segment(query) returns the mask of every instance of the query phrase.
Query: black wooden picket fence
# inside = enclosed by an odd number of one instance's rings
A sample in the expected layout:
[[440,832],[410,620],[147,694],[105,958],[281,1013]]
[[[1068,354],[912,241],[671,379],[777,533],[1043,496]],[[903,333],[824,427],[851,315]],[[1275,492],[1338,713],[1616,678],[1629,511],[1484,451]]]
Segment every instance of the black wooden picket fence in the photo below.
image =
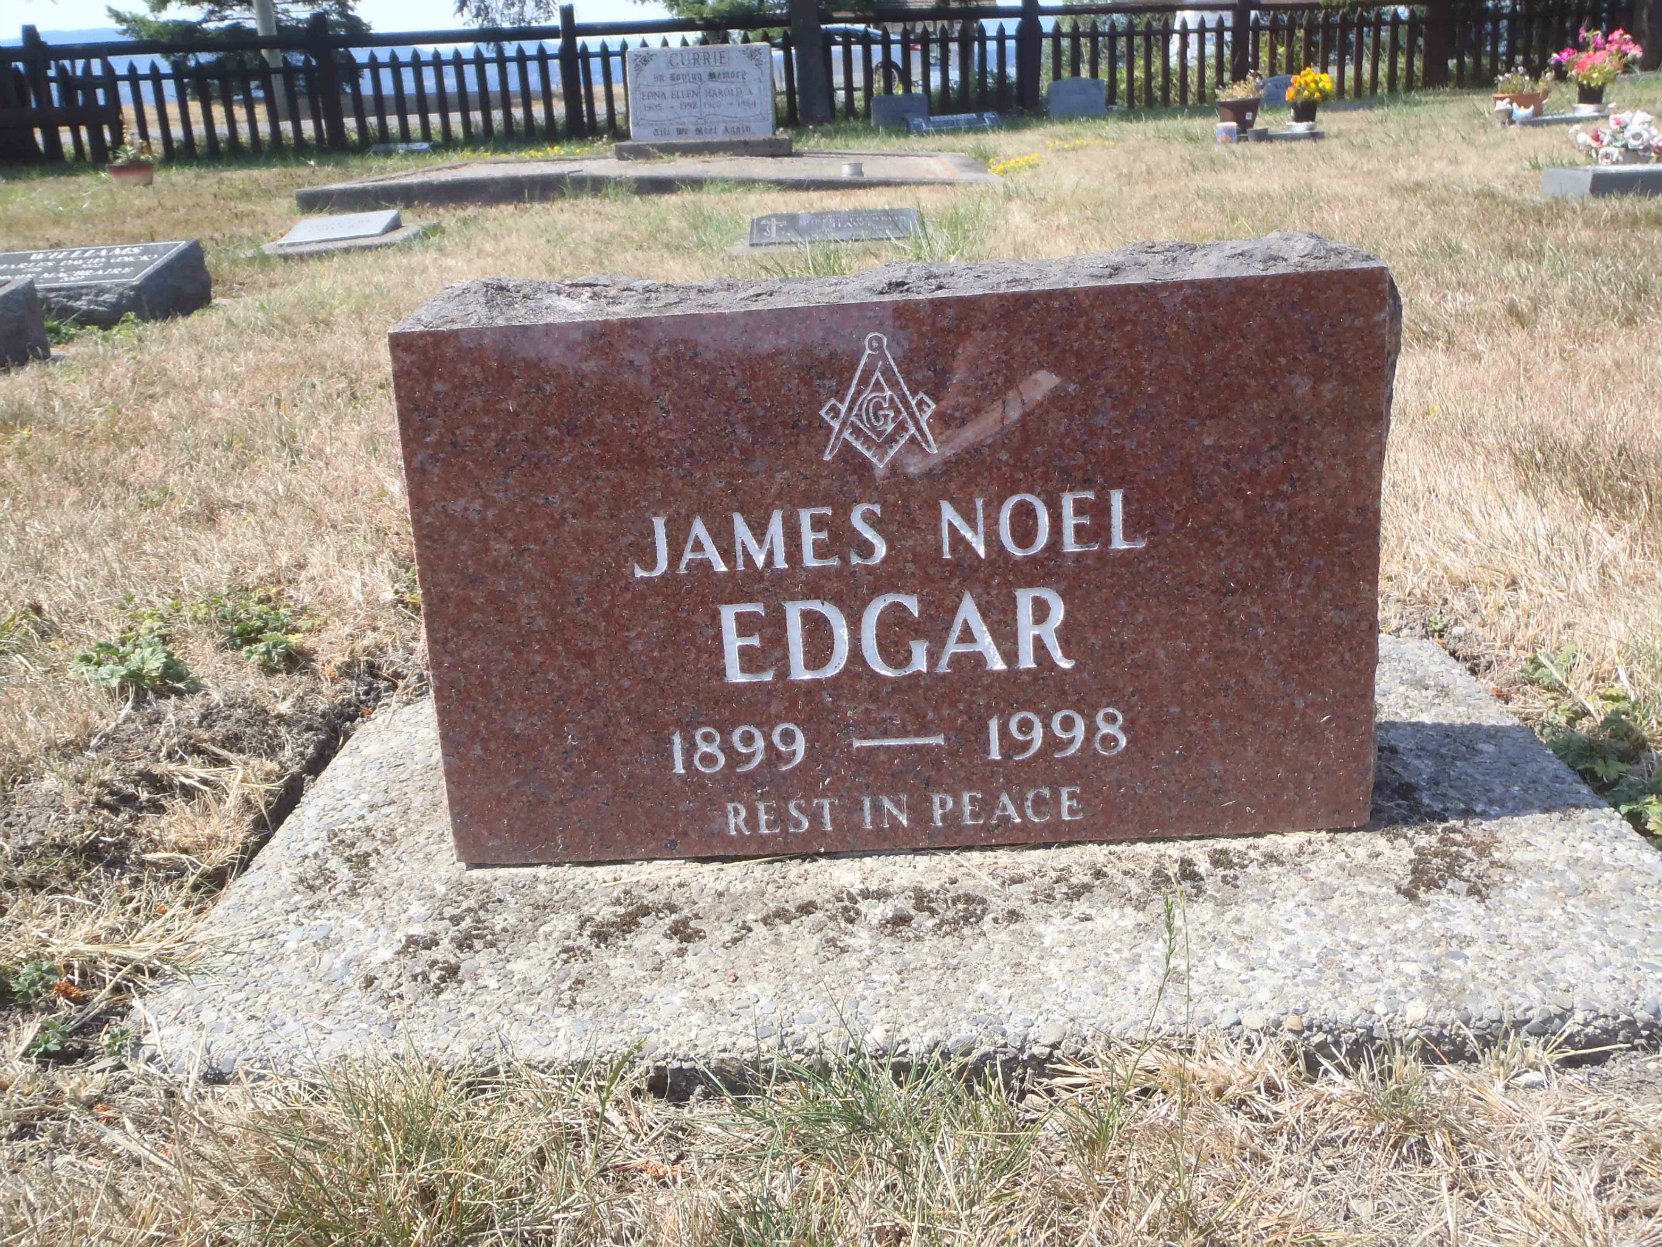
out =
[[[102,161],[125,140],[147,141],[166,159],[216,158],[288,150],[354,150],[376,143],[424,141],[443,145],[554,143],[626,132],[626,51],[633,47],[766,40],[773,48],[780,119],[786,128],[799,125],[798,48],[774,19],[699,24],[681,20],[579,23],[570,4],[559,8],[559,25],[334,36],[317,16],[303,37],[216,42],[211,48],[152,42],[51,45],[26,26],[22,46],[0,48],[0,160]],[[869,10],[853,16],[823,15],[817,38],[836,119],[869,119],[873,94],[923,92],[935,111],[1040,110],[1046,81],[1081,76],[1104,79],[1110,103],[1136,107],[1184,107],[1209,101],[1219,83],[1254,69],[1267,75],[1313,65],[1331,71],[1340,98],[1356,98],[1440,85],[1481,86],[1519,60],[1536,72],[1583,27],[1608,27],[1626,19],[1620,0],[1500,0],[1472,5],[1436,0],[1426,6],[1334,9],[1309,0],[1046,4],[1025,0],[1021,7],[963,6]]]

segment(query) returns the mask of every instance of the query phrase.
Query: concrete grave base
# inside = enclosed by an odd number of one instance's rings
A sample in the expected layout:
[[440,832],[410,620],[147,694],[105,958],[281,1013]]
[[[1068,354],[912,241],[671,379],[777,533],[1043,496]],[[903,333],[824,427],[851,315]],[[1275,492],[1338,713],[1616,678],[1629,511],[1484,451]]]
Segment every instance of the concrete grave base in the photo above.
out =
[[[598,192],[619,183],[640,194],[667,193],[715,182],[761,183],[784,189],[831,190],[861,187],[995,183],[998,179],[972,158],[962,153],[817,151],[767,157],[726,156],[676,157],[645,161],[603,157],[549,160],[495,160],[440,166],[343,183],[304,188],[295,193],[301,211],[352,211],[431,204],[495,204],[545,200]],[[863,176],[852,180],[841,172],[849,160],[863,164]]]
[[291,1069],[339,1056],[413,1052],[445,1058],[513,1056],[547,1064],[640,1053],[670,1073],[697,1065],[728,1073],[774,1055],[863,1047],[902,1058],[940,1052],[981,1059],[1047,1061],[1097,1039],[1213,1028],[1295,1032],[1318,1046],[1353,1049],[1419,1035],[1453,1056],[1520,1030],[1580,1048],[1662,1038],[1662,858],[1433,644],[1384,638],[1378,675],[1380,745],[1372,827],[1362,831],[1206,840],[1204,825],[1172,828],[1194,840],[880,855],[466,870],[451,855],[431,703],[390,710],[363,727],[205,923],[212,950],[190,976],[155,990],[138,1010],[151,1057],[180,1072]]

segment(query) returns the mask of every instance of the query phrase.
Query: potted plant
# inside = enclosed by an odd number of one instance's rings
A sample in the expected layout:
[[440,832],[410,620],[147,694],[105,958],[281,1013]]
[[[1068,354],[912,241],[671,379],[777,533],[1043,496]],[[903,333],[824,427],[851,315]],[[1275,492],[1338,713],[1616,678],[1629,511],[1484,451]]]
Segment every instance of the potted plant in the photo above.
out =
[[137,145],[125,144],[112,153],[105,170],[113,180],[119,184],[138,186],[150,186],[153,182],[155,167],[155,159],[148,141]]
[[1564,48],[1550,59],[1551,67],[1577,85],[1578,101],[1576,111],[1594,114],[1602,110],[1605,89],[1643,55],[1643,49],[1624,30],[1618,29],[1608,32],[1580,30],[1578,46]]
[[1504,102],[1512,110],[1523,110],[1532,116],[1538,117],[1542,115],[1545,101],[1551,94],[1551,84],[1544,79],[1530,75],[1520,62],[1507,72],[1497,76],[1492,97],[1497,105]]
[[1293,76],[1285,97],[1291,107],[1291,118],[1294,123],[1304,126],[1314,126],[1318,104],[1332,98],[1334,91],[1334,84],[1330,74],[1311,67],[1306,67]]
[[1651,163],[1662,162],[1662,132],[1653,116],[1640,110],[1624,114],[1612,114],[1604,124],[1589,131],[1578,130],[1573,137],[1577,147],[1588,154],[1600,165]]
[[1222,121],[1234,123],[1243,137],[1252,130],[1260,113],[1262,102],[1262,78],[1254,72],[1247,77],[1232,83],[1219,83],[1216,88],[1215,101]]

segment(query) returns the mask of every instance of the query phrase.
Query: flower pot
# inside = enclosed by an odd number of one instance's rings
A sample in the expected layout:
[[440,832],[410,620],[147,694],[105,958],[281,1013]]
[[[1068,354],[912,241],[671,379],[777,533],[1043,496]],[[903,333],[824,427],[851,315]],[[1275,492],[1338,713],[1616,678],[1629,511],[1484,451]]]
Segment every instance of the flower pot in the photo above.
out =
[[114,181],[120,184],[136,186],[150,186],[153,182],[155,167],[154,163],[149,161],[130,161],[107,165],[106,171]]
[[1298,123],[1315,123],[1318,105],[1318,101],[1292,101],[1291,106],[1291,120]]
[[1263,101],[1261,97],[1253,97],[1248,99],[1220,100],[1216,101],[1221,121],[1234,122],[1243,135],[1255,127]]
[[1584,105],[1602,105],[1604,100],[1604,86],[1578,85],[1577,90],[1578,103]]
[[1545,101],[1548,96],[1544,92],[1528,92],[1526,93],[1497,93],[1492,96],[1495,101],[1507,100],[1515,109],[1527,109],[1532,116],[1538,117],[1543,114]]

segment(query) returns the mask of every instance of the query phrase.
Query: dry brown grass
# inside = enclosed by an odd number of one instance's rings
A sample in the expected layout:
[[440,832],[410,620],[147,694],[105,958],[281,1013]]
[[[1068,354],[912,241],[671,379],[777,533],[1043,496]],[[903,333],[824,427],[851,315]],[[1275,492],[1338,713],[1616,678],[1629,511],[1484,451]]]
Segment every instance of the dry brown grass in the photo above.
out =
[[[1543,202],[1532,163],[1568,154],[1563,132],[1496,130],[1475,97],[1441,97],[1329,113],[1327,144],[1215,150],[1202,118],[1039,126],[949,143],[987,158],[1042,157],[994,190],[924,189],[880,198],[923,208],[931,233],[914,245],[739,258],[726,253],[755,212],[877,202],[873,195],[736,191],[408,213],[444,225],[436,238],[393,253],[281,263],[256,254],[293,221],[292,189],[385,165],[364,161],[163,169],[153,192],[124,191],[91,174],[30,176],[0,187],[0,248],[200,236],[216,280],[215,307],[183,321],[75,336],[55,363],[0,378],[0,965],[49,964],[67,985],[53,1001],[0,1011],[0,1168],[22,1168],[0,1202],[0,1242],[232,1241],[250,1216],[283,1217],[279,1241],[452,1242],[446,1208],[480,1205],[480,1241],[905,1241],[1656,1242],[1657,1134],[1633,1104],[1564,1079],[1527,1092],[1480,1070],[1313,1078],[1274,1053],[1162,1054],[1116,1102],[1114,1062],[1080,1076],[1079,1103],[1119,1113],[1099,1152],[1081,1151],[1066,1101],[941,1100],[953,1123],[925,1130],[904,1174],[880,1132],[813,1152],[803,1140],[827,1115],[802,1086],[750,1104],[706,1102],[685,1113],[631,1097],[600,1110],[595,1087],[523,1071],[475,1082],[416,1068],[359,1074],[358,1090],[279,1086],[172,1101],[114,1057],[53,1069],[22,1057],[46,1021],[77,1024],[89,1045],[151,965],[174,957],[320,735],[362,699],[359,668],[420,672],[419,630],[384,343],[385,329],[447,283],[497,273],[550,278],[608,270],[664,280],[850,270],[890,259],[1057,255],[1167,237],[1201,240],[1303,228],[1368,247],[1389,262],[1404,292],[1406,321],[1386,488],[1383,601],[1394,626],[1433,629],[1535,709],[1516,672],[1534,651],[1579,645],[1578,689],[1622,683],[1653,713],[1662,699],[1662,256],[1662,201]],[[131,628],[142,611],[159,611],[206,693],[126,708],[69,672],[75,652]],[[263,587],[309,615],[308,665],[268,677],[229,651],[192,607],[214,593]],[[366,1183],[387,1221],[353,1204],[331,1238],[286,1195],[297,1156],[314,1158],[321,1181]],[[383,1155],[359,1100],[430,1103],[432,1156]],[[1662,111],[1662,82],[1622,84],[1620,98]],[[490,1178],[488,1197],[457,1188],[477,1170]],[[999,1170],[1021,1139],[1023,1168]]]
[[792,1069],[750,1094],[707,1093],[683,1106],[647,1094],[640,1071],[445,1070],[417,1062],[336,1068],[312,1082],[242,1086],[170,1100],[154,1083],[86,1075],[36,1121],[46,1137],[0,1194],[0,1244],[231,1242],[440,1246],[465,1243],[816,1244],[1206,1244],[1651,1245],[1662,1243],[1662,1136],[1656,1058],[1592,1075],[1556,1070],[1540,1048],[1509,1048],[1476,1067],[1429,1067],[1403,1052],[1361,1068],[1310,1068],[1292,1048],[1203,1045],[1195,1051],[1109,1049],[1050,1080],[1022,1086],[933,1066],[898,1080],[867,1064]]

